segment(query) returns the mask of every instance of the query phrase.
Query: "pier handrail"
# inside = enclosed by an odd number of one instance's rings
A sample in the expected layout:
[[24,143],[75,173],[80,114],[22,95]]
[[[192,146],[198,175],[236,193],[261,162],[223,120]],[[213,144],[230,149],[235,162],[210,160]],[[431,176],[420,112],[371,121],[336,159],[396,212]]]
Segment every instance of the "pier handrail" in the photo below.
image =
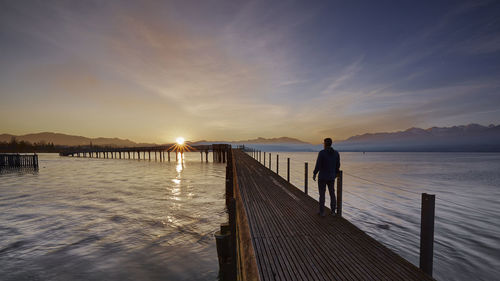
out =
[[260,280],[260,278],[255,254],[252,241],[248,219],[242,200],[238,182],[238,179],[234,157],[232,157],[232,149],[229,147],[230,161],[232,172],[232,182],[234,206],[235,218],[235,227],[233,228],[235,232],[237,264],[237,280],[247,281],[254,280]]

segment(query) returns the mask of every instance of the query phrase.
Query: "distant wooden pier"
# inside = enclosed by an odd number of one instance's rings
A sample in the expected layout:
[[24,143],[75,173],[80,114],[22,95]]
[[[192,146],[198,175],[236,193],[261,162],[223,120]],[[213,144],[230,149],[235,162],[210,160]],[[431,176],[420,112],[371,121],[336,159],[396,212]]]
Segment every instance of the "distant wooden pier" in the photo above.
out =
[[178,160],[178,154],[186,152],[200,152],[200,156],[201,160],[205,159],[208,163],[208,156],[209,152],[212,152],[213,163],[214,162],[226,163],[227,155],[226,150],[227,144],[213,144],[211,145],[203,145],[191,146],[187,145],[183,146],[170,145],[146,147],[125,147],[121,148],[105,147],[81,148],[69,150],[59,153],[62,156],[114,159],[131,159],[157,161],[171,161],[171,153],[174,153],[174,157]]
[[[233,150],[229,155],[226,185],[226,202],[229,212],[229,224],[224,224],[216,235],[222,280],[384,280],[434,280],[430,276],[380,243],[340,216],[331,216],[321,217],[317,215],[318,202],[257,161],[240,150]],[[260,153],[255,157],[260,160]]]
[[38,168],[38,155],[36,154],[29,155],[13,154],[0,154],[0,168]]

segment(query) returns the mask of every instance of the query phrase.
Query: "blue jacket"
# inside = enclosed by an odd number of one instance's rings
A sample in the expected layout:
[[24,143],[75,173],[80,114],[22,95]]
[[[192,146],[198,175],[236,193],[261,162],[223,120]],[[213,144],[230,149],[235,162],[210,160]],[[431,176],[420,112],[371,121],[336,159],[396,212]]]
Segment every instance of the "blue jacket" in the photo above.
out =
[[319,152],[316,163],[314,171],[314,176],[319,172],[318,180],[330,181],[335,179],[340,167],[340,157],[339,153],[335,150],[330,147]]

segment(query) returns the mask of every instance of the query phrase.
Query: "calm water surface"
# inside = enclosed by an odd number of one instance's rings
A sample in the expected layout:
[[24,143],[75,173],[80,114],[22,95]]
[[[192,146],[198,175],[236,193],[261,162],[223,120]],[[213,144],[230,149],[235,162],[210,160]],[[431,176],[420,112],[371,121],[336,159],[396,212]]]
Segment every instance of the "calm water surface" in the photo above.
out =
[[70,158],[47,154],[40,155],[40,170],[36,173],[0,173],[0,280],[217,280],[218,264],[213,234],[225,220],[224,197],[225,166],[221,164],[201,163],[198,154],[187,155],[184,165],[173,163],[158,163],[145,161],[127,160]]
[[[199,153],[187,154],[184,164],[126,160],[62,158],[56,155],[41,155],[39,172],[0,172],[0,280],[217,280],[218,265],[213,234],[226,219],[224,208],[224,164],[200,163]],[[498,280],[500,265],[500,174],[500,154],[475,153],[341,153],[344,176],[344,216],[370,235],[418,266],[420,211],[420,192],[436,194],[436,214],[434,276],[440,280]],[[280,153],[280,174],[286,176],[286,158],[291,157],[291,182],[302,190],[304,185],[304,162],[309,162],[311,177],[316,153]],[[315,182],[309,179],[309,195],[318,199]],[[272,153],[272,170],[276,168],[276,153]]]

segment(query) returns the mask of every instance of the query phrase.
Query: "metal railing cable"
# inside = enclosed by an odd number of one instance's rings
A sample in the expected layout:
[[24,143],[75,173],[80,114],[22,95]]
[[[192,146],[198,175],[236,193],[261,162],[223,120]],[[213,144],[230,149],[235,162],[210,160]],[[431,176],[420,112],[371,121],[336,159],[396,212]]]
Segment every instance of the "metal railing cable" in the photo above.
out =
[[[345,171],[343,171],[343,173],[355,178],[374,184],[394,189],[407,192],[413,194],[420,195],[420,193],[408,190],[404,188],[394,186],[378,182],[361,177],[352,174]],[[436,197],[437,200],[440,200],[448,203],[451,204],[472,210],[482,214],[484,213],[484,210],[482,210],[469,206],[450,200],[439,197]],[[350,192],[346,191],[344,191],[348,193]]]
[[409,190],[399,187],[386,184],[378,182],[361,177],[354,175],[345,171],[343,173],[355,178],[378,185],[394,189],[418,195],[420,195],[420,193]]
[[[421,193],[410,190],[406,187],[407,188],[400,187],[379,182],[349,173],[344,170],[343,173],[354,178],[365,181],[366,182],[385,187],[401,191],[420,196],[422,194]],[[439,197],[435,199],[464,208],[467,208],[468,210],[472,210],[481,214],[484,214],[484,210],[482,210],[469,206],[450,200]],[[345,190],[343,191],[345,192],[362,199],[376,206],[380,206],[379,204],[372,202],[369,200],[355,193]],[[250,152],[249,155],[251,156]]]

